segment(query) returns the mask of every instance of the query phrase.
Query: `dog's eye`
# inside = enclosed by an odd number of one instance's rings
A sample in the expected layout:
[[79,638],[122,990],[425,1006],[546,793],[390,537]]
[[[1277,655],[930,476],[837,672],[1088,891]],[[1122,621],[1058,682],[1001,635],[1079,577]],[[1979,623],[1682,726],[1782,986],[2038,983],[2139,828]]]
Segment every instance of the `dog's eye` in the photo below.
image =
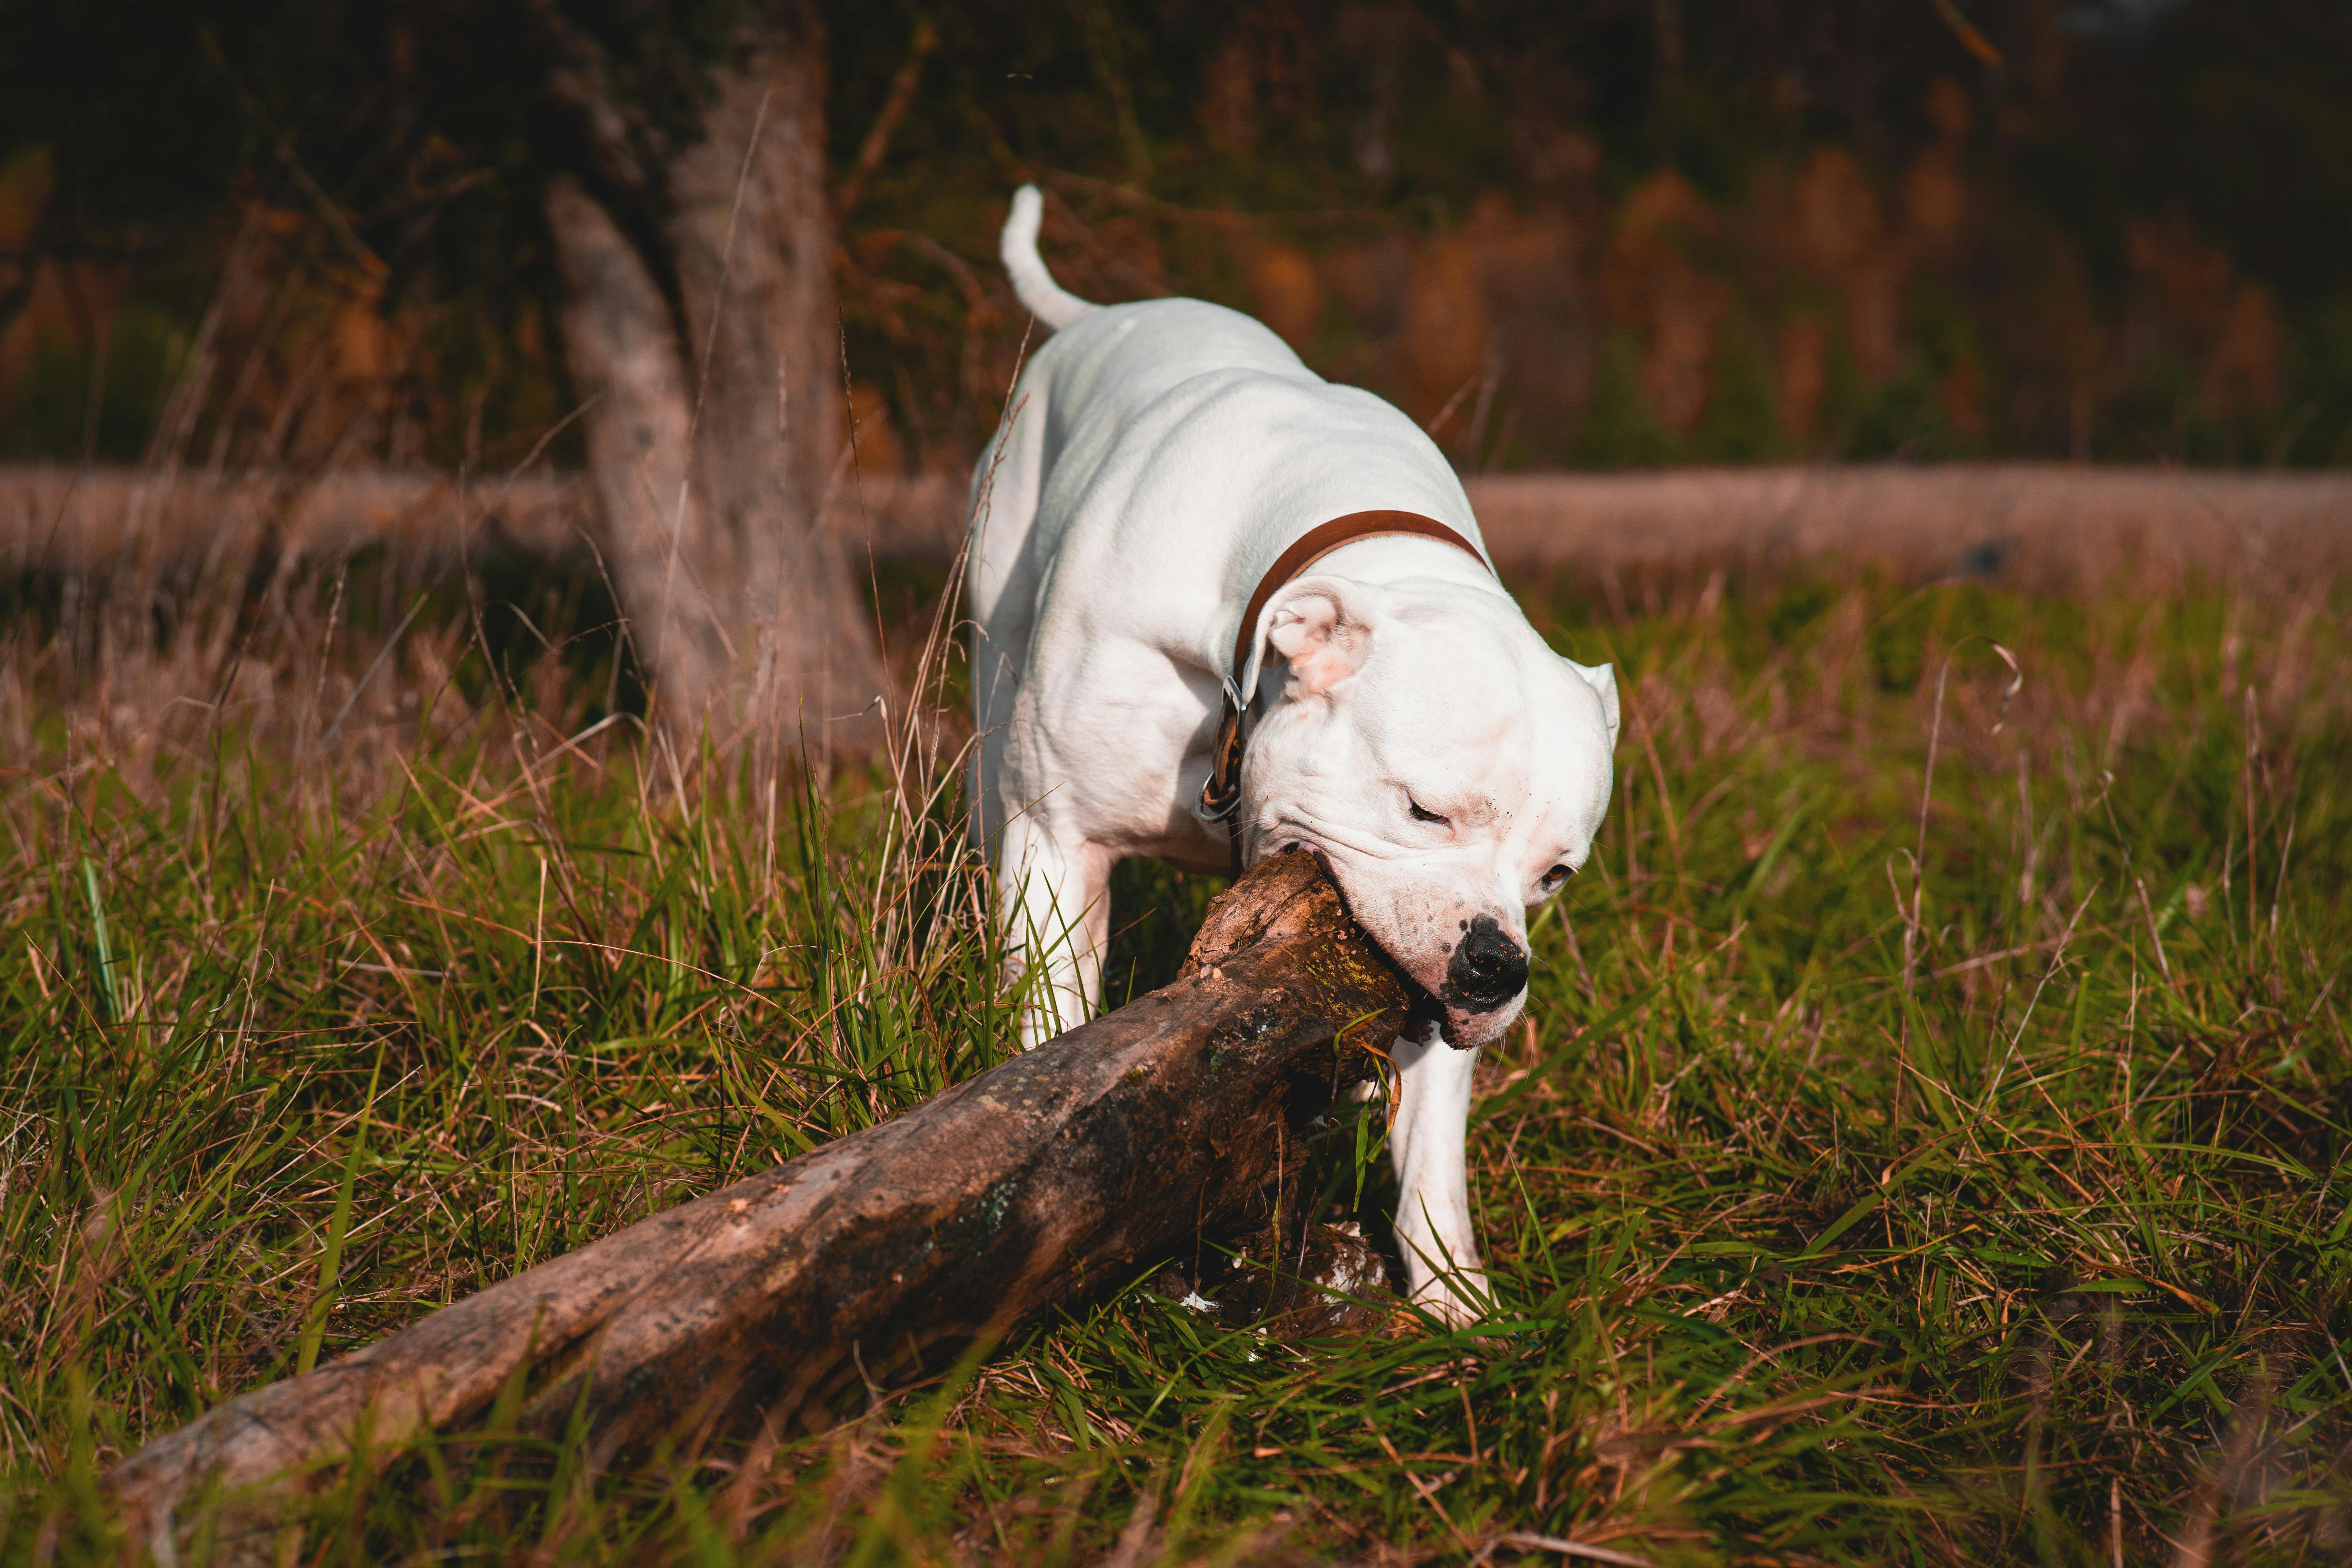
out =
[[1441,826],[1449,826],[1449,820],[1444,816],[1426,810],[1417,802],[1408,797],[1409,811],[1413,819]]
[[1548,889],[1555,889],[1563,883],[1573,872],[1573,868],[1561,864],[1556,864],[1549,869],[1542,879],[1544,887]]

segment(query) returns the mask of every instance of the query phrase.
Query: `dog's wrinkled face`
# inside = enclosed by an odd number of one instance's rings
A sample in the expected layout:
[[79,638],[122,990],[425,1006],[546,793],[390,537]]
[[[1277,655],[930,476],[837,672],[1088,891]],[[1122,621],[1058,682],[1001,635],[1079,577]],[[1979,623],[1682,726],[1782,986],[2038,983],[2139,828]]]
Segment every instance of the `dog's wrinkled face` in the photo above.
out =
[[1563,660],[1495,594],[1432,581],[1386,589],[1336,577],[1306,577],[1287,586],[1265,619],[1268,667],[1282,658],[1283,695],[1252,733],[1244,768],[1242,820],[1248,859],[1302,845],[1323,856],[1360,925],[1443,1006],[1444,1037],[1457,1047],[1482,1045],[1509,1026],[1522,1006],[1528,974],[1527,911],[1551,897],[1587,858],[1610,800],[1618,707],[1612,671]]

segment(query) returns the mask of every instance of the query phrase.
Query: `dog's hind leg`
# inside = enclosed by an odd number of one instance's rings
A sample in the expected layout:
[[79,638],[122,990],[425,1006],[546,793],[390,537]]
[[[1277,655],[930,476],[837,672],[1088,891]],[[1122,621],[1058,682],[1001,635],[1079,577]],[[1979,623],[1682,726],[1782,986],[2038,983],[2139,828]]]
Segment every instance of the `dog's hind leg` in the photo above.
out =
[[1005,933],[1030,981],[1022,1024],[1022,1046],[1026,1050],[1091,1018],[1100,1001],[1102,967],[1108,934],[1109,852],[1079,837],[1060,833],[1024,814],[1007,825],[1001,837],[1000,887]]
[[1406,1268],[1411,1299],[1456,1325],[1476,1319],[1486,1287],[1475,1243],[1466,1189],[1465,1142],[1477,1050],[1454,1050],[1431,1031],[1423,1040],[1399,1038],[1392,1050],[1401,1078],[1400,1106],[1389,1143],[1400,1189],[1396,1232]]

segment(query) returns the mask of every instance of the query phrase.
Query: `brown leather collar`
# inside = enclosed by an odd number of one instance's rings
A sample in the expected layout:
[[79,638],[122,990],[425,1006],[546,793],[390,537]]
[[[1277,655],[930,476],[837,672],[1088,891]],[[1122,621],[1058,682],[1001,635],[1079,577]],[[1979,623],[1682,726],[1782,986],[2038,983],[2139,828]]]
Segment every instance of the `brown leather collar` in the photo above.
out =
[[[1212,770],[1201,795],[1202,812],[1212,820],[1228,819],[1239,805],[1241,763],[1245,746],[1248,698],[1239,686],[1246,675],[1260,616],[1274,595],[1319,560],[1345,545],[1370,537],[1402,535],[1424,537],[1453,545],[1487,566],[1486,559],[1474,544],[1457,531],[1427,516],[1401,510],[1366,510],[1344,515],[1314,527],[1287,547],[1261,578],[1248,602],[1236,634],[1230,671],[1225,678],[1223,712],[1213,749]],[[1234,849],[1235,875],[1239,872],[1239,834],[1229,829]]]
[[1402,535],[1424,537],[1449,543],[1486,565],[1486,557],[1465,537],[1446,525],[1423,515],[1399,510],[1369,510],[1343,515],[1314,527],[1287,547],[1261,578],[1247,605],[1237,631],[1230,671],[1235,683],[1244,679],[1260,614],[1273,595],[1316,562],[1348,544],[1370,537]]

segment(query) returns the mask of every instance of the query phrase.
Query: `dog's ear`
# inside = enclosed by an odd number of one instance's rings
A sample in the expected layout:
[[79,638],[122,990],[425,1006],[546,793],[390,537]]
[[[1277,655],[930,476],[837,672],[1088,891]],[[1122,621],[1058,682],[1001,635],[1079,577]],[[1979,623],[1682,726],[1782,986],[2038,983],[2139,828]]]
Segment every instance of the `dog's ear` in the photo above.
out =
[[1616,680],[1612,665],[1583,666],[1572,660],[1563,659],[1570,668],[1592,689],[1601,700],[1612,752],[1617,742],[1620,726],[1620,702]]
[[1268,607],[1264,623],[1265,643],[1288,663],[1288,696],[1319,696],[1359,670],[1370,656],[1376,623],[1381,617],[1380,591],[1367,584],[1335,577],[1305,577],[1288,584]]

